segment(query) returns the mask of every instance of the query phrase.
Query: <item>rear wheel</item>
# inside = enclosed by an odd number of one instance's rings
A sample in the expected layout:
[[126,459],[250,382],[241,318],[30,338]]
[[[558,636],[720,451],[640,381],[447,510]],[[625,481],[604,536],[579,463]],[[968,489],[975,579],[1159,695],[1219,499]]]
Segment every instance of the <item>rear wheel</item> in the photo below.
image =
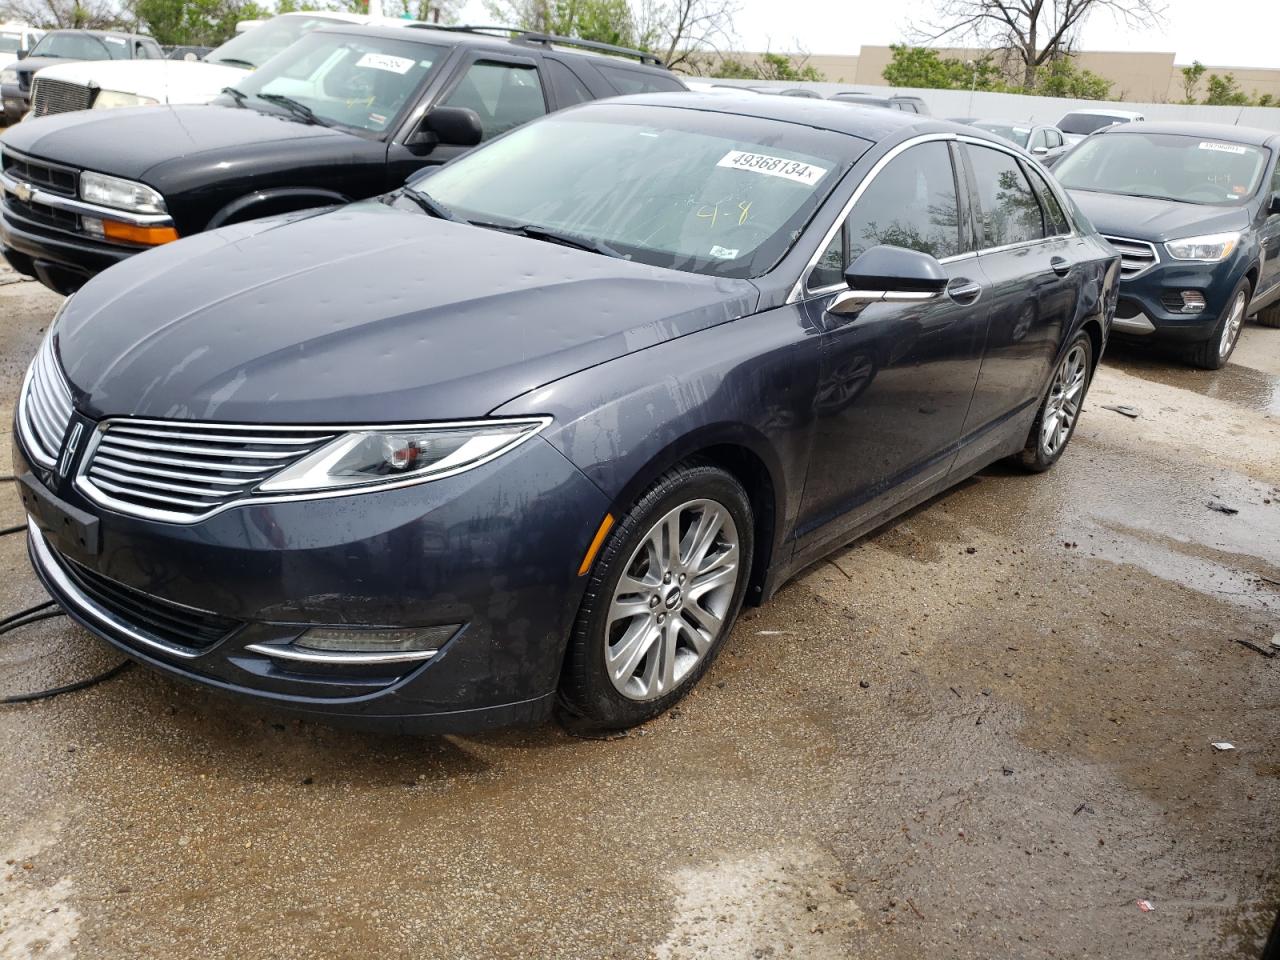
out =
[[1256,315],[1256,319],[1259,324],[1265,327],[1274,328],[1280,328],[1280,303],[1276,303],[1263,309]]
[[1202,369],[1215,370],[1225,366],[1234,350],[1243,327],[1251,289],[1248,279],[1242,279],[1228,301],[1224,311],[1208,339],[1191,347],[1187,355],[1189,362]]
[[641,723],[661,713],[682,698],[706,670],[733,625],[745,594],[753,551],[753,519],[748,495],[734,478],[716,467],[703,464],[677,467],[660,478],[616,526],[593,567],[571,639],[562,676],[560,695],[571,728],[618,729]]
[[1023,450],[1017,456],[1018,463],[1032,472],[1042,472],[1051,468],[1062,455],[1074,433],[1091,378],[1092,368],[1092,341],[1087,333],[1080,331],[1071,342],[1054,373]]

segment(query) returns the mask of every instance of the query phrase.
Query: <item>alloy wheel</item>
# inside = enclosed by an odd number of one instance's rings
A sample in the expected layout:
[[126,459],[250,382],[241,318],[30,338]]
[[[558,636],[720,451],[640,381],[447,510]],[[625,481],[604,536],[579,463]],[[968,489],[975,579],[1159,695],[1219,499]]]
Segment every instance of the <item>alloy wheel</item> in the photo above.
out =
[[1219,355],[1223,360],[1231,353],[1243,327],[1247,302],[1246,295],[1242,290],[1236,297],[1232,304],[1230,312],[1224,325],[1219,345]]
[[1076,344],[1067,354],[1061,362],[1054,376],[1047,399],[1041,425],[1041,446],[1044,454],[1049,457],[1055,457],[1066,444],[1080,411],[1086,383],[1088,358],[1084,345]]
[[722,631],[740,576],[740,539],[734,520],[723,504],[702,498],[683,503],[660,518],[646,534],[626,564],[611,600],[605,628],[605,667],[615,689],[627,699],[641,701],[655,700],[673,691],[712,650]]

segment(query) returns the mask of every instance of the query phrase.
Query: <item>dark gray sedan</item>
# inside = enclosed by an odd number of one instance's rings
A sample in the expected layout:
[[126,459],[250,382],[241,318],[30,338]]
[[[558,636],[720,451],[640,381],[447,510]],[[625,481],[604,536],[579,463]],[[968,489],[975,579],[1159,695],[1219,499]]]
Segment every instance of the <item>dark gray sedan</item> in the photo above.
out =
[[1115,309],[1119,259],[1025,153],[968,127],[805,99],[683,94],[636,97],[581,106],[527,125],[385,197],[339,208],[241,224],[172,243],[105,271],[66,303],[32,365],[18,405],[14,461],[30,523],[30,555],[45,584],[70,615],[139,661],[186,679],[289,708],[398,730],[455,731],[544,718],[557,701],[585,726],[620,728],[651,718],[687,694],[725,641],[743,602],[760,603],[803,566],[1002,457],[1045,471],[1067,448]]

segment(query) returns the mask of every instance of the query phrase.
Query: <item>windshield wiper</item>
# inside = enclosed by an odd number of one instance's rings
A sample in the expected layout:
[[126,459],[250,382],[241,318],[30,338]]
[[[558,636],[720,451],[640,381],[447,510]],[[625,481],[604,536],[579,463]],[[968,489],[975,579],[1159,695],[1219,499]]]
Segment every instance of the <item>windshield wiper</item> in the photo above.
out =
[[272,93],[258,93],[256,98],[284,107],[301,120],[310,124],[325,126],[331,125],[316,115],[312,109],[301,102],[287,95]]
[[554,229],[533,224],[504,224],[481,220],[467,220],[472,225],[516,234],[535,239],[571,247],[619,259],[628,259],[625,255],[604,242],[575,234],[558,231]]
[[466,222],[426,193],[410,188],[405,188],[390,195],[394,198],[402,196],[412,201],[428,214],[434,217],[455,222]]
[[221,64],[226,64],[236,66],[241,66],[251,70],[256,69],[257,65],[244,59],[220,57],[216,60],[206,62]]
[[248,95],[232,86],[223,87],[220,92],[232,96],[238,106],[243,107],[248,97]]

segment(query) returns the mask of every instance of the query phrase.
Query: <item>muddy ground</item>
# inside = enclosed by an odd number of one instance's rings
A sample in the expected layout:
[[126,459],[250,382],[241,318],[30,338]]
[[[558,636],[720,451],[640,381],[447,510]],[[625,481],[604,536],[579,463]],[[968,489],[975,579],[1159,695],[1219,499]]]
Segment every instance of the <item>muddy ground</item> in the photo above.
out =
[[[1280,333],[1250,325],[1229,368],[1199,373],[1138,351],[1113,349],[1097,379],[1072,448],[1051,475],[1035,477],[996,467],[801,575],[766,607],[748,613],[704,682],[679,710],[615,742],[576,741],[554,727],[473,738],[381,738],[282,719],[135,668],[95,688],[31,706],[0,707],[0,957],[159,958],[859,958],[1255,958],[1280,901],[1276,840],[1280,830],[1280,664],[1235,642],[1269,643],[1280,626]],[[117,657],[62,618],[0,638],[0,695],[72,680],[111,666]],[[0,274],[0,421],[7,427],[20,376],[58,299]],[[0,614],[41,600],[20,536],[0,537]],[[0,527],[22,522],[16,495],[0,488]],[[1138,420],[1102,408],[1105,403],[1140,407]],[[1238,509],[1233,516],[1208,509],[1210,500]]]

